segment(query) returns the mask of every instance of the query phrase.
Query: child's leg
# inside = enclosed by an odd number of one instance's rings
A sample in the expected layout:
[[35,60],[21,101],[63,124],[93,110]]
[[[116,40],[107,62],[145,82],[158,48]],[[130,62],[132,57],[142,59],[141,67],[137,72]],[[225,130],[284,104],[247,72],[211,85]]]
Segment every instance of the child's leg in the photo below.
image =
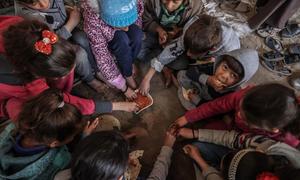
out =
[[132,74],[133,55],[132,54],[131,41],[128,36],[126,32],[121,30],[115,31],[114,38],[108,43],[108,47],[110,50],[115,56],[119,67],[122,74],[126,78],[128,85],[135,89],[137,85],[133,79]]
[[75,64],[76,64],[75,68],[75,72],[80,78],[80,79],[86,83],[91,87],[98,92],[101,92],[105,90],[106,89],[106,85],[96,79],[95,79],[91,65],[89,61],[88,62],[87,54],[84,49],[79,46],[77,46],[76,49],[76,55]]
[[179,71],[177,70],[184,70],[188,68],[189,63],[189,59],[186,55],[185,53],[183,54],[176,58],[177,59],[166,65],[166,66],[171,69]]
[[91,49],[88,38],[85,32],[76,28],[72,31],[72,35],[71,40],[75,43],[82,47],[86,52],[87,53],[87,57],[91,65],[93,72],[95,72],[97,68],[97,67],[94,56]]
[[158,51],[160,52],[160,46],[158,40],[158,36],[156,34],[148,32],[146,32],[145,35],[146,36],[144,40],[142,42],[142,46],[140,51],[137,57],[140,61],[147,61],[152,59],[152,56],[154,56],[157,54],[150,54],[153,53],[153,49],[154,51]]
[[126,32],[130,40],[130,45],[132,53],[132,58],[134,61],[137,57],[141,49],[142,45],[143,31],[135,24],[129,26],[129,30]]
[[212,166],[219,169],[220,167],[221,161],[223,156],[230,152],[232,150],[224,146],[208,143],[198,141],[193,143],[199,150],[202,157]]

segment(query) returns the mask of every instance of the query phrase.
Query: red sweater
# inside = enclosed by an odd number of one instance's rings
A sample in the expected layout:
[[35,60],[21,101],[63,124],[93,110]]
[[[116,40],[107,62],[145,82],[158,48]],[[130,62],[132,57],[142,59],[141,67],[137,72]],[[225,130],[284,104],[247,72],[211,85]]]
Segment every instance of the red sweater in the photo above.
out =
[[[72,88],[74,77],[74,69],[66,76],[61,78],[54,81],[50,81],[46,82],[46,79],[42,78],[35,80],[26,84],[15,84],[3,83],[2,84],[0,80],[0,117],[7,117],[15,121],[19,113],[24,102],[34,97],[50,87],[54,87],[60,89],[64,92],[64,101],[74,105],[80,110],[83,115],[89,115],[95,112],[98,108],[99,103],[99,112],[104,109],[111,112],[111,103],[101,102],[96,102],[91,99],[85,99],[74,96],[70,94]],[[8,26],[16,23],[22,21],[22,18],[14,16],[0,16],[0,34],[4,31]],[[3,44],[2,36],[0,35],[0,50],[0,54],[5,54]],[[7,60],[0,59],[2,65],[7,64]],[[3,77],[0,77],[0,79],[5,79],[6,72]],[[104,105],[107,105],[107,108],[100,108]],[[7,73],[13,75],[13,71]]]
[[276,140],[283,141],[291,146],[296,147],[299,145],[300,141],[298,138],[289,133],[276,133],[270,132],[260,129],[250,129],[245,120],[239,114],[241,101],[245,94],[251,87],[246,88],[221,97],[209,102],[205,103],[201,105],[195,109],[186,112],[185,117],[190,123],[202,120],[213,116],[230,112],[235,111],[234,123],[235,127],[239,130],[243,132],[252,132],[256,134],[266,135]]

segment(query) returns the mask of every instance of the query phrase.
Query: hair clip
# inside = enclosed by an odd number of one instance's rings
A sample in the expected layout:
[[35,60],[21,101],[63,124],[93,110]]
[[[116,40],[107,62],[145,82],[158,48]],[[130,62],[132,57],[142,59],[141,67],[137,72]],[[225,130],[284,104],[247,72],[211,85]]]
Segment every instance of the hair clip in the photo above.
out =
[[58,106],[58,108],[63,108],[65,104],[63,100]]
[[42,34],[43,39],[36,42],[34,46],[37,51],[42,53],[48,55],[52,53],[52,44],[54,44],[58,41],[58,37],[55,33],[48,30],[44,30],[43,29]]
[[279,178],[277,176],[270,172],[263,172],[259,174],[256,178],[256,180],[279,180]]

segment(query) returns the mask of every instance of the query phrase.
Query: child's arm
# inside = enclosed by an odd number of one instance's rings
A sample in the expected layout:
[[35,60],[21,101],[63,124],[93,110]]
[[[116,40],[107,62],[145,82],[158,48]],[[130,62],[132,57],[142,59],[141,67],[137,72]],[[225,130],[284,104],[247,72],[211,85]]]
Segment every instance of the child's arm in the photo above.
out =
[[173,151],[172,147],[176,139],[174,135],[169,132],[167,132],[165,138],[164,146],[162,147],[159,155],[157,158],[153,168],[147,180],[165,180],[168,174],[168,170],[170,166],[171,162],[171,158]]
[[156,14],[156,9],[155,4],[152,3],[155,1],[149,0],[145,2],[145,7],[144,5],[145,10],[143,16],[143,24],[144,30],[148,32],[157,33],[157,28],[161,26],[159,24],[158,22],[159,20]]
[[79,24],[80,20],[80,12],[79,7],[78,9],[75,5],[71,10],[69,15],[69,19],[68,20],[64,26],[64,27],[67,31],[71,33],[75,27]]
[[143,95],[145,95],[149,93],[150,89],[150,82],[155,73],[156,72],[154,68],[150,67],[147,73],[143,79],[140,85],[139,90]]
[[142,19],[144,11],[144,5],[143,0],[137,0],[137,6],[138,14],[138,18],[136,22],[134,23],[137,25],[142,29],[143,24]]
[[217,115],[227,113],[234,110],[238,109],[240,105],[240,100],[241,102],[242,98],[249,88],[247,88],[229,94],[208,102],[201,105],[195,109],[189,111],[183,116],[177,119],[175,123],[179,125],[181,127],[188,123],[189,122],[191,123]]

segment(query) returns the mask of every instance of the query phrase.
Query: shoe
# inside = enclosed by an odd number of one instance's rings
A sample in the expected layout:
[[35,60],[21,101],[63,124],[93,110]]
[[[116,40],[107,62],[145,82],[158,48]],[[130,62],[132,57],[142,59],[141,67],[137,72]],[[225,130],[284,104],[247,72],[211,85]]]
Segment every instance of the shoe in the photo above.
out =
[[283,50],[283,49],[282,45],[280,41],[269,36],[267,38],[266,36],[265,43],[267,46],[268,47],[271,49],[279,52]]
[[257,28],[256,32],[260,37],[265,38],[269,36],[273,37],[274,36],[278,33],[281,29],[270,27],[272,26],[266,25],[261,26],[258,30]]
[[279,75],[288,76],[290,76],[292,74],[292,70],[288,67],[287,66],[284,60],[274,61],[268,61],[264,60],[263,59],[262,64],[266,69]]
[[290,38],[300,35],[300,26],[297,24],[288,24],[285,29],[282,30],[281,33],[280,33],[283,38]]
[[294,44],[291,44],[288,49],[289,53],[292,54],[296,54],[300,55],[300,44],[298,43]]

